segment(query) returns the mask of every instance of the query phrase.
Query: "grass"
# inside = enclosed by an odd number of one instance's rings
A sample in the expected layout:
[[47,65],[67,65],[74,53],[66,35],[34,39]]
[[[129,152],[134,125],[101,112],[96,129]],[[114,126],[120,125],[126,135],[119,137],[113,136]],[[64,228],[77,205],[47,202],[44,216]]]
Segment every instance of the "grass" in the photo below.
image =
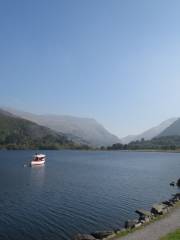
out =
[[177,229],[175,232],[171,233],[170,233],[167,235],[161,238],[160,240],[180,240],[180,229]]

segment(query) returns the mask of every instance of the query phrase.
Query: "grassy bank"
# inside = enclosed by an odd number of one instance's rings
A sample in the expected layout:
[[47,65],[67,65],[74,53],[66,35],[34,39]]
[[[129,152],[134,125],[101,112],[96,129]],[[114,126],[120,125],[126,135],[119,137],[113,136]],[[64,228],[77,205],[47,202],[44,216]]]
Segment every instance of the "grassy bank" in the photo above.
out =
[[178,229],[174,232],[173,233],[169,233],[169,234],[161,238],[160,240],[180,240],[180,228]]

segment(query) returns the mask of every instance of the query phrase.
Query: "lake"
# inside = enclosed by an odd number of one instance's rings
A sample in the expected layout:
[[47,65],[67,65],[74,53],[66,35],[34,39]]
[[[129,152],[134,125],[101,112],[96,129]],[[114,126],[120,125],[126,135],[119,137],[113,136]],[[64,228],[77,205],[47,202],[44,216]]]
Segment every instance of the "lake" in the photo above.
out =
[[27,239],[42,240],[70,239],[75,233],[88,233],[99,230],[107,230],[123,226],[125,220],[133,218],[137,216],[134,212],[137,208],[142,208],[149,209],[153,203],[168,199],[177,189],[169,186],[170,181],[177,180],[180,176],[180,153],[174,153],[136,152],[75,151],[44,151],[48,158],[45,166],[33,167],[24,167],[35,152],[33,151],[0,151],[0,239],[19,240]]

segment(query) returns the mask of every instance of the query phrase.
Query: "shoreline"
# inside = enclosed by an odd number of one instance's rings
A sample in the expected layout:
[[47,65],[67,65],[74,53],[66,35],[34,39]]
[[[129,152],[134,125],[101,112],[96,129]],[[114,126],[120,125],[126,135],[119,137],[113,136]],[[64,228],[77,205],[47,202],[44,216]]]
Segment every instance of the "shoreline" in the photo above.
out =
[[[136,240],[134,239],[140,240],[138,239],[145,240],[156,240],[156,239],[160,240],[160,238],[173,231],[180,227],[180,199],[179,202],[176,203],[169,212],[140,227],[130,231],[118,236],[118,234],[113,238],[107,238],[110,240]],[[174,216],[176,217],[175,219],[177,224],[174,224]],[[155,232],[156,236],[152,236]],[[170,224],[167,224],[167,222],[169,223],[170,221]]]
[[147,149],[141,149],[127,150],[103,150],[99,149],[99,151],[106,152],[152,152],[159,153],[157,152],[168,153],[180,153],[180,150],[159,150],[151,149],[153,150]]
[[[173,195],[173,197],[158,204],[154,204],[150,210],[139,209],[135,211],[140,217],[137,219],[129,220],[125,221],[124,228],[122,228],[111,230],[99,231],[88,234],[78,234],[74,236],[73,240],[131,240],[157,240],[164,235],[168,234],[171,231],[176,230],[176,228],[180,227],[180,192],[177,193]],[[172,223],[166,226],[166,222]],[[168,219],[171,218],[172,215],[174,219]],[[174,222],[177,223],[179,224],[174,224]]]
[[12,149],[0,148],[0,151],[80,151],[95,152],[99,151],[100,152],[136,152],[159,153],[180,153],[180,150],[155,150],[151,149],[153,150],[146,149],[148,150],[144,149],[140,150],[141,149],[135,150],[109,150],[95,149],[91,148],[93,149],[81,149],[69,148],[53,149],[40,149],[32,148],[24,149],[20,148],[18,149]]

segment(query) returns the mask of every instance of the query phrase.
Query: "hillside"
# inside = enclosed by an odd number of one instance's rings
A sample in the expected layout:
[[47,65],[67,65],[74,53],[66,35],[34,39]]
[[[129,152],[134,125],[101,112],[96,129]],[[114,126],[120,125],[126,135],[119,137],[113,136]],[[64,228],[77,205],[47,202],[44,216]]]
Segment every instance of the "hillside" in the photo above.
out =
[[8,108],[8,111],[18,116],[29,120],[37,123],[38,124],[45,126],[55,131],[60,132],[64,134],[71,140],[77,143],[83,144],[87,144],[95,147],[112,145],[113,143],[120,142],[119,138],[112,134],[108,131],[100,124],[95,120],[93,119],[87,118],[83,118],[71,116],[57,115],[41,115],[33,114],[12,109]]
[[180,136],[180,119],[177,119],[177,120],[162,132],[159,136],[159,137],[168,136]]
[[179,150],[180,148],[180,136],[163,136],[165,137],[160,137],[154,138],[151,140],[144,140],[138,141],[140,140],[130,142],[129,144],[124,144],[118,143],[114,144],[111,146],[107,147],[107,150],[159,150]]
[[73,147],[74,145],[72,142],[68,141],[66,137],[62,134],[58,134],[50,129],[27,120],[17,117],[10,113],[6,111],[0,110],[0,148],[15,149],[26,149],[30,148],[37,149],[57,149],[63,147]]
[[175,150],[176,148],[180,148],[180,136],[160,136],[162,137],[157,137],[152,139],[152,140],[141,141],[137,141],[129,143],[128,146],[131,149],[158,149],[167,150],[165,149]]
[[[164,121],[158,125],[149,129],[138,135],[130,135],[121,139],[121,141],[123,144],[127,144],[133,141],[141,140],[142,139],[146,140],[150,140],[158,136],[163,136],[163,135],[161,135],[162,132],[174,123],[177,119],[178,118],[171,118],[169,119]],[[164,136],[168,136],[169,135],[165,135]],[[174,133],[173,135],[175,135]]]

